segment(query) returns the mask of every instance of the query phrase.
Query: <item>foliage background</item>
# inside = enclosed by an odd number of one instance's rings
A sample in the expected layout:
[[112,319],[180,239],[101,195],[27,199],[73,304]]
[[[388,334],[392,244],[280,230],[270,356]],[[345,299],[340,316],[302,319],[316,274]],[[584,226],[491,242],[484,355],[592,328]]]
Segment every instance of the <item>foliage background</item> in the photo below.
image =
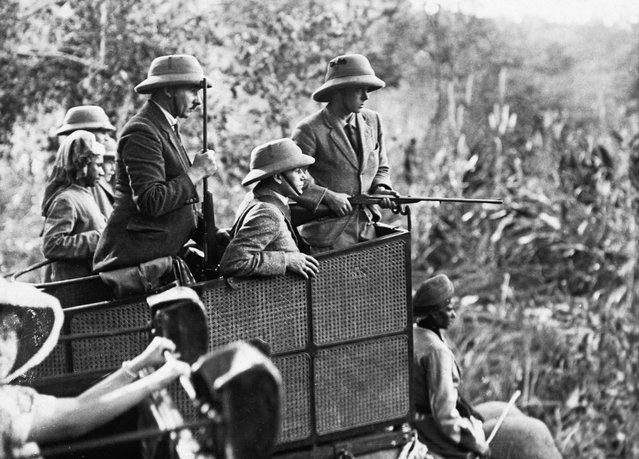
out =
[[[145,100],[133,92],[154,56],[177,52],[197,55],[215,85],[209,94],[209,125],[222,167],[215,181],[217,220],[229,227],[244,192],[239,182],[246,172],[249,152],[258,143],[290,134],[297,120],[320,107],[308,97],[321,83],[328,58],[348,51],[366,54],[388,87],[372,94],[369,105],[383,114],[396,188],[406,194],[504,198],[504,206],[418,205],[412,207],[414,283],[436,272],[447,272],[458,286],[461,321],[451,332],[466,377],[465,392],[472,400],[507,399],[517,387],[523,391],[521,407],[547,422],[565,458],[633,458],[639,456],[638,382],[639,340],[636,294],[636,196],[639,154],[637,102],[638,27],[618,28],[592,23],[576,27],[532,21],[516,24],[443,11],[428,15],[418,1],[354,0],[327,3],[316,0],[227,1],[145,0],[82,0],[33,2],[6,0],[0,3],[0,174],[0,272],[7,274],[39,260],[40,203],[44,181],[58,144],[53,134],[68,107],[81,104],[101,104],[119,129]],[[201,120],[195,115],[182,130],[192,150],[198,149]],[[391,213],[386,220],[404,223]]]

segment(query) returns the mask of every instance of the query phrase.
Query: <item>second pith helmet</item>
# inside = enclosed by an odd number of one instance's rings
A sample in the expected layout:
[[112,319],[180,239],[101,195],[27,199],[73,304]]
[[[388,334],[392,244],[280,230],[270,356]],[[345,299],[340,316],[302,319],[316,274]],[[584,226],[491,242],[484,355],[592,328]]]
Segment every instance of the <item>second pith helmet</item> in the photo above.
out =
[[338,89],[360,86],[366,87],[369,92],[385,87],[385,82],[376,76],[371,64],[365,56],[358,54],[347,54],[336,57],[329,62],[324,84],[312,94],[313,100],[320,102],[328,102],[330,93]]
[[114,132],[116,129],[110,122],[105,112],[101,107],[93,105],[84,105],[70,108],[66,113],[62,125],[56,131],[56,135],[66,135],[77,130],[87,130],[102,129]]
[[301,167],[306,167],[316,162],[313,157],[303,154],[301,149],[289,138],[283,138],[266,143],[257,147],[251,152],[250,159],[250,171],[241,183],[246,186],[277,174]]
[[[146,94],[150,93],[157,88],[170,86],[193,85],[200,85],[205,76],[202,68],[197,59],[193,56],[180,54],[157,57],[152,62],[147,75],[147,78],[135,87],[135,91],[141,94]],[[211,87],[211,84],[207,81],[207,87]]]

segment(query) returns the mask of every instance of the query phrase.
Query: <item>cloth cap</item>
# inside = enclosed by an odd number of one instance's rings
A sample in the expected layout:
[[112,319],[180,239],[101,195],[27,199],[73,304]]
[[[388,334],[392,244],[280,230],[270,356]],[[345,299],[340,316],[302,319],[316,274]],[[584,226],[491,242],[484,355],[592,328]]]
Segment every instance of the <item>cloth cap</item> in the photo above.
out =
[[70,108],[66,113],[62,125],[55,131],[56,135],[65,135],[80,129],[88,130],[99,129],[103,129],[109,131],[115,131],[116,129],[109,120],[105,112],[101,107],[93,105],[84,105]]
[[361,86],[366,87],[369,92],[385,87],[385,82],[378,78],[368,60],[365,56],[358,54],[345,54],[337,57],[331,60],[328,65],[324,84],[312,94],[313,100],[320,102],[328,102],[330,93],[338,89]]
[[[189,85],[200,86],[205,76],[202,68],[196,57],[189,55],[169,55],[155,58],[152,62],[148,72],[147,78],[135,87],[136,92],[142,94],[147,94],[160,87]],[[211,86],[207,78],[207,88]]]
[[0,383],[8,383],[43,361],[56,345],[64,319],[63,312],[58,300],[54,297],[42,292],[29,284],[17,282],[9,282],[0,276],[0,321],[4,321],[8,314],[13,313],[18,317],[19,324],[17,324],[18,348],[15,362],[8,374]]
[[424,281],[419,287],[413,298],[413,311],[414,315],[429,315],[443,310],[445,307],[444,303],[454,295],[454,288],[452,283],[448,277],[444,274],[439,274]]
[[306,167],[316,162],[313,157],[303,154],[301,149],[297,146],[293,140],[289,138],[283,138],[265,143],[252,150],[250,157],[250,170],[242,182],[242,185],[246,186],[277,174],[301,167]]

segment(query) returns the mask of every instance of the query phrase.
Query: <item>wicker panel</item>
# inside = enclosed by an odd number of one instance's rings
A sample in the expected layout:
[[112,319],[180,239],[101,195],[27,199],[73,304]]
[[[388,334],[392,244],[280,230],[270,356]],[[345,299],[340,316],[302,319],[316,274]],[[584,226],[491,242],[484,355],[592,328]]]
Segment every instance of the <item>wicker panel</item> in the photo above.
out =
[[[309,392],[309,378],[310,356],[306,354],[299,354],[285,357],[274,358],[273,362],[280,371],[283,383],[282,420],[280,437],[277,443],[283,443],[307,438],[311,432],[310,418],[311,414]],[[192,403],[177,381],[169,386],[169,393],[186,422],[198,419],[198,414]]]
[[311,433],[311,413],[309,383],[310,385],[310,356],[306,354],[297,354],[284,357],[274,358],[273,362],[280,371],[282,377],[283,389],[282,416],[281,431],[278,443],[282,443],[306,439]]
[[28,384],[32,381],[39,379],[37,378],[56,376],[66,373],[67,365],[65,354],[64,343],[59,342],[53,350],[42,363],[29,371],[24,376],[25,380],[24,384]]
[[[75,338],[72,343],[73,363],[74,371],[106,369],[116,368],[120,366],[122,361],[129,359],[143,351],[150,341],[150,330],[148,331],[134,331],[98,338]],[[73,315],[71,319],[71,334],[114,332],[132,328],[149,326],[150,320],[150,309],[146,303],[142,302],[101,309],[93,309]]]
[[42,290],[58,298],[63,308],[79,305],[111,300],[113,297],[110,288],[105,284],[101,280],[98,276],[91,276],[80,282],[76,280],[68,282],[63,282],[59,285],[53,286],[42,283]]
[[237,340],[249,340],[255,338],[260,338],[270,345],[272,353],[280,353],[303,349],[307,342],[307,316],[306,301],[307,297],[306,282],[291,275],[267,279],[250,279],[234,282],[235,288],[220,286],[203,290],[201,296],[207,310],[209,333],[209,350]]
[[407,273],[406,258],[407,242],[403,240],[396,240],[383,245],[369,247],[364,250],[344,254],[321,260],[320,273],[312,283],[313,340],[318,346],[403,331],[407,326],[406,302],[407,294]]
[[315,365],[315,384],[317,432],[321,435],[408,416],[409,410],[409,384],[408,337],[402,335],[321,350],[317,354]]

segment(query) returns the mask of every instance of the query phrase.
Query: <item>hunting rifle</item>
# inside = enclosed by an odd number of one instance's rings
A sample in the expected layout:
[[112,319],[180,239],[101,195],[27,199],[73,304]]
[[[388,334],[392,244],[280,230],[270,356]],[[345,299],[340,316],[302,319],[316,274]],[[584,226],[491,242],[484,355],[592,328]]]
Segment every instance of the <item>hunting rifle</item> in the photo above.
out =
[[[396,196],[388,194],[361,194],[347,198],[352,206],[380,204],[385,199],[389,199],[393,203],[391,209],[395,213],[407,214],[402,206],[422,202],[443,202],[464,203],[487,204],[503,204],[502,199],[468,198],[428,197],[422,196]],[[305,208],[297,204],[291,204],[292,221],[295,226],[300,225],[316,219],[333,215],[328,206],[322,204],[314,211]]]
[[[203,222],[203,245],[204,259],[201,272],[201,279],[206,280],[218,277],[218,265],[220,257],[216,236],[217,230],[215,219],[213,195],[208,186],[208,178],[203,178],[203,200],[202,204]],[[208,150],[207,127],[207,80],[205,76],[202,81],[202,106],[203,116],[202,147],[204,153]]]

